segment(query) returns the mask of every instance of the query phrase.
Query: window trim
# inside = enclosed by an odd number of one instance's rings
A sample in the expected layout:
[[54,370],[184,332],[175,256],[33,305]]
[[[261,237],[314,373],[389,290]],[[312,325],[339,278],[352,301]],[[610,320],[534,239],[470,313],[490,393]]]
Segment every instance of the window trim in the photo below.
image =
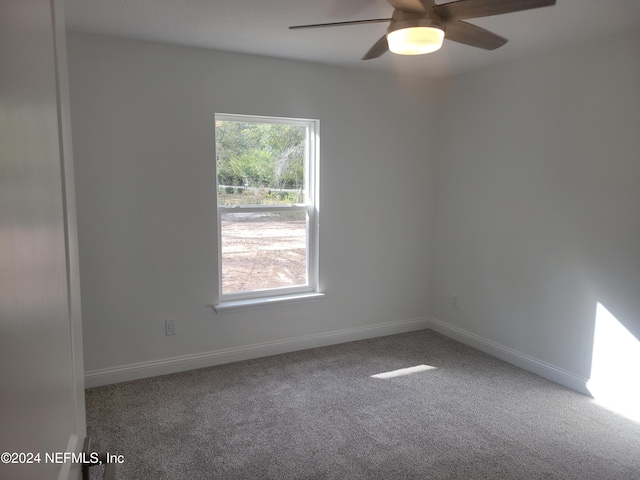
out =
[[[217,163],[216,168],[217,245],[218,263],[218,301],[213,307],[216,312],[235,310],[246,307],[253,307],[261,305],[276,305],[284,303],[316,300],[324,295],[318,291],[319,273],[318,243],[319,239],[319,204],[318,200],[319,160],[319,120],[312,119],[216,113],[215,121],[227,121],[302,126],[307,128],[307,140],[305,166],[305,203],[264,205],[232,205],[226,206],[218,204]],[[223,213],[247,213],[260,211],[277,211],[306,212],[307,220],[306,257],[307,285],[230,293],[222,293],[222,235],[221,222]]]

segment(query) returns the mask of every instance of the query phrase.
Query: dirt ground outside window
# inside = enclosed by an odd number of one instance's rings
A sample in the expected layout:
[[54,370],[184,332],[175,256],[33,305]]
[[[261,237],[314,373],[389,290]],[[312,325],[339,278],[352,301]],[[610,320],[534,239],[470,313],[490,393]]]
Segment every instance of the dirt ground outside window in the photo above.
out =
[[281,215],[254,213],[233,213],[223,214],[221,222],[222,234],[222,285],[224,294],[283,287],[302,286],[307,284],[306,259],[306,221],[304,211],[294,214]]

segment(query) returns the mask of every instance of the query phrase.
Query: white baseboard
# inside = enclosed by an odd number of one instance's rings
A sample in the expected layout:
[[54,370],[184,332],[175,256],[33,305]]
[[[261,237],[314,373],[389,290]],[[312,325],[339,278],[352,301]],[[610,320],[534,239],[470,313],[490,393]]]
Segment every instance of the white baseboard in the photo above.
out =
[[581,393],[591,396],[586,386],[587,380],[563,369],[524,354],[502,345],[436,319],[429,318],[429,328],[446,336],[500,359]]
[[426,318],[417,318],[322,333],[219,350],[164,359],[89,371],[85,371],[85,388],[88,388],[200,368],[301,350],[359,340],[429,328],[430,320]]

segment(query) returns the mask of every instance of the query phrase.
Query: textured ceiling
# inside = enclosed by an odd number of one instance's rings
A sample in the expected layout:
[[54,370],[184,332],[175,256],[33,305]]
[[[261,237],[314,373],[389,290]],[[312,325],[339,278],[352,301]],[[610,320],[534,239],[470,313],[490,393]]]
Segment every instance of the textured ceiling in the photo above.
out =
[[495,51],[486,51],[446,41],[441,50],[428,56],[404,57],[388,53],[377,59],[364,61],[359,58],[384,34],[386,27],[384,23],[308,30],[290,31],[287,27],[291,25],[389,17],[394,9],[384,0],[65,0],[67,27],[74,30],[175,44],[293,59],[312,62],[438,77],[475,69],[542,51],[546,51],[624,30],[640,27],[640,0],[558,0],[556,6],[469,21],[509,39],[509,43]]

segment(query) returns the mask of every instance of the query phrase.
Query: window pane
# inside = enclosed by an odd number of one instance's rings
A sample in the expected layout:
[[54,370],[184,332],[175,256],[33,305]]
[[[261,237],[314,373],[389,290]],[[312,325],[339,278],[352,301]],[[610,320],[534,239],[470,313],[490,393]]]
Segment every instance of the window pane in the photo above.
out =
[[307,154],[307,126],[260,123],[216,120],[217,181],[218,189],[218,205],[304,203],[306,194],[305,175],[305,158]]
[[252,213],[225,213],[221,214],[222,293],[225,294],[284,287],[307,286],[307,260],[306,255],[307,231],[306,212],[254,212]]

